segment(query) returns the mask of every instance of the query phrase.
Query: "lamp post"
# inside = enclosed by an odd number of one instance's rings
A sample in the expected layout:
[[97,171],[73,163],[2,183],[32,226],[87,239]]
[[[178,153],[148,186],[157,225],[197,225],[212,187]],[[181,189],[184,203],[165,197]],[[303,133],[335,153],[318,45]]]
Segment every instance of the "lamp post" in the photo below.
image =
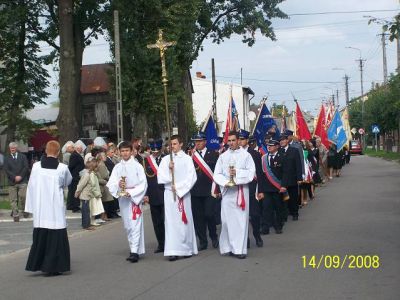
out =
[[[362,58],[362,54],[361,49],[355,47],[347,46],[349,47],[345,47],[345,48],[359,51],[359,59],[355,61],[358,61],[359,63],[360,74],[361,82],[361,97],[362,109],[361,116],[362,122],[362,126],[364,129],[365,131],[364,116],[364,101],[363,96],[364,98],[363,81],[363,64],[365,60],[363,59]],[[363,144],[364,150],[366,146],[365,143],[365,135],[362,135],[363,139]]]

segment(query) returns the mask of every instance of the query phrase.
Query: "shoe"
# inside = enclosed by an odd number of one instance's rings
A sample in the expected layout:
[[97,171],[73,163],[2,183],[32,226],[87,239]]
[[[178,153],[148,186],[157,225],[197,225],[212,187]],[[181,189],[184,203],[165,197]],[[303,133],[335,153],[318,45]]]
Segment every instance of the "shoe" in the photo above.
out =
[[52,277],[62,275],[62,273],[60,272],[49,272],[45,275],[48,277]]
[[156,250],[155,249],[154,253],[159,253],[164,252],[164,248],[159,246],[158,246]]
[[246,255],[244,254],[240,254],[235,256],[239,259],[245,259],[246,257]]
[[283,233],[282,229],[277,229],[275,230],[276,234],[282,234]]
[[214,239],[213,238],[212,243],[213,248],[217,248],[219,245],[219,240],[218,239]]
[[13,217],[14,222],[19,222],[20,220],[19,216],[14,216],[16,217]]
[[178,260],[178,256],[170,256],[168,260],[170,261],[174,261]]
[[75,209],[72,209],[72,213],[80,213],[81,211],[81,209],[79,208]]
[[298,216],[293,216],[292,219],[294,221],[298,221]]
[[259,236],[255,237],[255,239],[257,247],[263,247],[263,241],[261,237],[262,236]]
[[193,256],[191,255],[186,255],[188,256],[183,256],[184,259],[191,258]]
[[261,230],[261,234],[264,235],[268,235],[269,233],[269,228],[264,228]]
[[24,211],[23,216],[25,219],[29,218],[30,214],[26,212],[25,213]]
[[207,249],[208,245],[207,244],[203,244],[202,246],[201,244],[198,250],[198,251],[202,251]]
[[95,222],[98,224],[102,224],[107,222],[101,219],[97,219]]
[[137,263],[139,259],[139,255],[136,253],[131,253],[129,257],[126,259],[132,263]]
[[232,253],[234,252],[229,252],[229,254],[228,252],[229,256],[234,256],[236,255]]
[[102,226],[100,224],[96,223],[91,223],[91,226],[97,226],[95,227],[100,226]]

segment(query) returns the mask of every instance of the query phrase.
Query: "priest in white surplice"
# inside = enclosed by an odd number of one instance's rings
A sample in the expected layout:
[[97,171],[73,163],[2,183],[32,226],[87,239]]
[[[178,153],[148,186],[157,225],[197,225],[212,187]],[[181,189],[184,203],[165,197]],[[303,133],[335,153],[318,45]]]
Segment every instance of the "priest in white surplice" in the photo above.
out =
[[33,217],[33,241],[26,266],[26,270],[31,271],[42,271],[52,275],[59,275],[60,273],[70,271],[70,252],[67,232],[66,215],[66,208],[64,202],[64,189],[71,183],[72,179],[68,166],[58,161],[60,146],[57,141],[49,141],[46,146],[46,153],[39,162],[34,163],[32,169],[28,185],[25,206],[25,212],[32,213]]
[[[130,249],[130,254],[127,260],[133,263],[138,262],[140,254],[144,254],[145,252],[143,219],[142,209],[143,201],[147,187],[147,180],[143,168],[132,156],[132,145],[126,141],[119,144],[119,149],[122,160],[114,167],[108,182],[107,185],[111,194],[116,198],[118,198],[120,210],[124,225],[126,231]],[[128,194],[125,196],[120,196],[120,192],[124,187]],[[125,176],[125,182],[121,179]]]
[[[214,180],[220,187],[222,192],[221,213],[221,221],[222,223],[219,243],[220,247],[220,253],[233,255],[241,259],[246,258],[247,252],[248,227],[249,219],[249,193],[248,184],[254,179],[255,173],[255,167],[254,162],[250,154],[246,151],[239,147],[238,140],[238,132],[230,132],[228,139],[229,149],[220,156],[217,162],[214,173]],[[227,187],[231,174],[234,178],[235,186],[231,187]]]
[[[191,207],[191,198],[190,191],[197,179],[195,168],[191,157],[187,155],[181,150],[182,146],[182,138],[174,134],[171,138],[171,145],[173,158],[173,162],[170,161],[170,156],[165,156],[161,161],[158,172],[158,183],[165,185],[164,197],[165,219],[165,239],[164,256],[169,256],[169,261],[174,261],[181,257],[189,257],[198,253],[196,238]],[[175,183],[172,185],[171,169],[173,169]],[[174,191],[176,195],[174,200]]]

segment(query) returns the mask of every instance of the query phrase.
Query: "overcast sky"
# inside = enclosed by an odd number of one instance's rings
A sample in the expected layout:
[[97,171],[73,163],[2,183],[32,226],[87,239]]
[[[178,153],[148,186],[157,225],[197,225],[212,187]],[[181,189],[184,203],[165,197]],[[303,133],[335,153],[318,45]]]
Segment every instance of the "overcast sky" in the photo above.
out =
[[[217,81],[240,83],[240,69],[243,68],[243,84],[251,87],[255,94],[254,102],[258,103],[263,96],[268,96],[269,102],[284,103],[290,108],[294,107],[291,92],[298,98],[301,107],[315,114],[321,103],[322,98],[326,98],[339,88],[339,101],[342,106],[345,102],[343,77],[345,73],[350,77],[350,97],[360,96],[360,72],[356,61],[359,57],[359,51],[345,48],[349,46],[361,49],[362,58],[366,59],[364,77],[364,91],[369,91],[372,82],[383,82],[382,51],[380,36],[382,26],[375,24],[368,25],[368,15],[384,19],[391,20],[398,11],[379,12],[315,14],[303,16],[292,16],[288,19],[272,21],[278,41],[274,42],[260,36],[253,48],[241,43],[240,37],[236,36],[220,45],[205,41],[204,50],[193,64],[192,74],[199,70],[211,79],[211,58],[215,58]],[[326,1],[304,0],[287,0],[279,6],[288,15],[294,14],[324,12],[342,12],[380,10],[400,10],[398,0],[344,0]],[[110,61],[109,47],[104,40],[98,40],[84,51],[84,64],[102,63]],[[387,53],[388,73],[394,73],[396,66],[396,45],[387,40]],[[57,100],[57,94],[53,83],[49,102]],[[345,70],[331,70],[338,67]],[[51,71],[53,78],[58,75]],[[218,99],[218,101],[227,101],[227,99]],[[275,82],[272,80],[292,82]]]

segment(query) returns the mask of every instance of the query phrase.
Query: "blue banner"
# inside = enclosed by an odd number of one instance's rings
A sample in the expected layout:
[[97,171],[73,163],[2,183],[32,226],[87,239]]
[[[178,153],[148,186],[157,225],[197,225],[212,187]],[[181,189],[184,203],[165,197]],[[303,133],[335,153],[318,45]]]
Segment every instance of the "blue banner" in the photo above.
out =
[[264,143],[265,136],[268,131],[269,130],[273,127],[275,127],[275,132],[272,138],[278,140],[280,135],[280,133],[276,123],[272,116],[267,107],[264,103],[261,109],[261,112],[255,126],[254,133],[253,135],[257,142],[258,147],[261,148],[259,147],[265,146]]
[[206,147],[211,150],[218,150],[220,147],[218,135],[216,129],[212,116],[210,115],[205,128],[205,132],[207,139],[207,143]]
[[338,111],[337,109],[336,111],[333,118],[327,131],[327,136],[329,141],[335,144],[336,144],[338,153],[346,144],[347,142],[347,137],[343,124],[342,120]]

